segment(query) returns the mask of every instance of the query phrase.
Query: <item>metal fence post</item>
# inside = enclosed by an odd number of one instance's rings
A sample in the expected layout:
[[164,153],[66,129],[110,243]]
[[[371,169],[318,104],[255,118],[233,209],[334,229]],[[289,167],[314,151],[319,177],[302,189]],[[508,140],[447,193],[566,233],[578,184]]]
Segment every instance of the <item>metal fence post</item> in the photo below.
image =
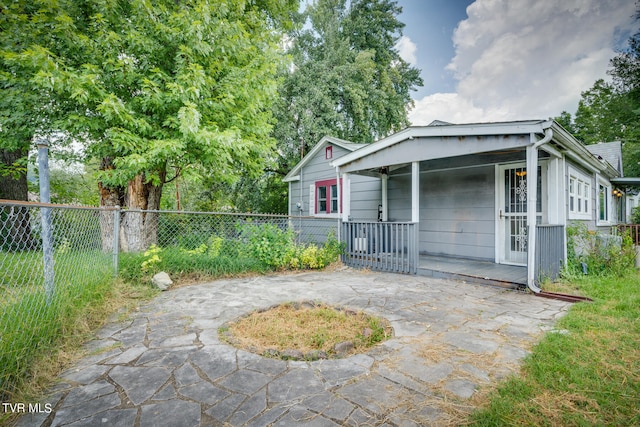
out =
[[114,273],[114,277],[118,277],[119,261],[119,241],[120,219],[120,215],[121,211],[120,206],[115,206],[113,213],[114,216],[113,221],[113,234],[114,232],[113,241],[113,259]]
[[[53,254],[52,229],[51,208],[47,207],[41,207],[42,233],[42,240],[44,271],[44,279],[45,291],[48,305],[52,301],[55,291],[55,276]],[[50,186],[48,156],[48,141],[41,139],[37,142],[38,152],[39,186],[40,190],[40,199],[41,203],[50,203]]]

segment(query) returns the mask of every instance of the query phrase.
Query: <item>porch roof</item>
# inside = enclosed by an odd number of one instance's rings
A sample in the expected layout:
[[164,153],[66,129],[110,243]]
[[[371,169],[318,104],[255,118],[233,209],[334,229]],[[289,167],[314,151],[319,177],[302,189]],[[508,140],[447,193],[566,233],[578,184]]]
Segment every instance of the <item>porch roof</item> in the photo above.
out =
[[578,161],[587,168],[611,177],[621,176],[619,171],[607,162],[599,159],[586,149],[584,145],[553,120],[529,120],[506,122],[459,124],[448,124],[440,122],[436,125],[410,127],[333,161],[332,165],[339,168],[342,172],[353,173],[376,170],[395,165],[405,164],[413,162],[508,150],[521,150],[541,139],[549,128],[552,132],[553,136],[549,146],[539,148],[556,155],[562,152]]

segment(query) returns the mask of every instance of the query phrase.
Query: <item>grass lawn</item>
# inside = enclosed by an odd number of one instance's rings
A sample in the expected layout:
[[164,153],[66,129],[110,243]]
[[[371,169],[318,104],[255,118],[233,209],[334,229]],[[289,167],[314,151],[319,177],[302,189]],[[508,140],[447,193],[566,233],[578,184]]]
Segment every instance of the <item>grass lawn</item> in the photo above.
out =
[[[109,314],[121,308],[149,298],[156,293],[150,287],[113,280],[112,255],[96,251],[68,252],[55,255],[55,270],[54,291],[48,297],[43,279],[42,256],[41,252],[0,252],[0,392],[3,402],[29,402],[46,388],[60,371],[80,354],[82,342],[90,338],[94,331],[105,322]],[[1,411],[0,416],[0,426],[12,415]]]
[[571,285],[579,288],[580,293],[594,299],[594,303],[580,303],[573,306],[570,311],[556,326],[560,333],[548,333],[526,359],[520,376],[509,379],[490,395],[488,403],[474,413],[470,421],[472,425],[488,426],[505,425],[602,425],[633,426],[640,425],[640,272],[635,271],[623,277],[595,277],[587,276],[574,280]]

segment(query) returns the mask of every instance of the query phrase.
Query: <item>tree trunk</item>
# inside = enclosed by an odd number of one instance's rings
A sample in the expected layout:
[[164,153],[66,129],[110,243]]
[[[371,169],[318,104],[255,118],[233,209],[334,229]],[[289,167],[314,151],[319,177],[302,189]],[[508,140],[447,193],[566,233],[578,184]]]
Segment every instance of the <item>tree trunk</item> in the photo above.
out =
[[[103,252],[109,252],[113,251],[114,245],[114,237],[115,217],[113,211],[100,211],[100,221],[102,245]],[[120,200],[121,200],[119,188],[112,188],[104,186],[102,183],[99,183],[100,199],[100,207],[112,207],[121,205]]]
[[[126,251],[137,252],[143,251],[153,244],[157,244],[158,230],[158,214],[153,212],[137,212],[134,210],[152,211],[159,210],[162,190],[162,183],[155,185],[150,182],[146,182],[146,178],[144,174],[140,174],[129,182],[125,198],[125,202],[128,209],[133,210],[125,213],[124,218],[122,222],[124,242],[126,246]],[[161,176],[162,182],[165,176]]]
[[[128,183],[127,187],[108,187],[99,182],[101,198],[100,206],[120,206],[126,208],[121,214],[120,218],[119,241],[119,249],[124,252],[138,252],[145,251],[150,246],[157,243],[158,229],[158,213],[139,211],[159,210],[163,184],[166,176],[165,171],[160,171],[160,185],[155,185],[147,180],[144,173],[138,175]],[[101,212],[102,247],[104,251],[112,250],[114,234],[114,219],[113,212]],[[113,169],[112,158],[102,158],[101,170]]]
[[[0,162],[9,173],[5,174],[0,174],[0,199],[4,199],[20,201],[28,201],[28,189],[26,171],[10,172],[16,168],[16,163],[28,155],[28,149],[7,150],[5,149],[0,149]],[[3,207],[0,213],[0,229],[7,230],[6,240],[11,248],[17,250],[28,250],[32,248],[33,244],[31,233],[29,208],[25,207]]]
[[[114,235],[115,219],[113,211],[102,211],[100,214],[100,220],[102,247],[103,252],[109,252],[113,251],[115,233]],[[98,182],[98,186],[100,194],[100,207],[106,207],[123,206],[123,192],[121,187],[111,187],[105,186],[102,182]],[[100,170],[106,170],[113,169],[112,159],[106,157],[101,160]]]

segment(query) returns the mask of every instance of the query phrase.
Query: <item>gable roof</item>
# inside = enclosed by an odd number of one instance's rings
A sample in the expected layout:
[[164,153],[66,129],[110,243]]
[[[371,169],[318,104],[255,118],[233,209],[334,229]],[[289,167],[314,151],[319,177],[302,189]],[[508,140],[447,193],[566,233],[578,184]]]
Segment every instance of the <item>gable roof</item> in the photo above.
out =
[[608,162],[612,166],[619,172],[621,177],[623,176],[622,153],[622,145],[621,141],[615,141],[613,142],[592,144],[585,147],[594,155],[598,158]]
[[283,182],[287,182],[296,181],[300,179],[299,173],[302,168],[321,150],[326,146],[330,144],[338,146],[350,152],[356,151],[358,149],[368,144],[360,143],[356,143],[329,136],[325,136],[319,141],[287,175],[283,178]]

